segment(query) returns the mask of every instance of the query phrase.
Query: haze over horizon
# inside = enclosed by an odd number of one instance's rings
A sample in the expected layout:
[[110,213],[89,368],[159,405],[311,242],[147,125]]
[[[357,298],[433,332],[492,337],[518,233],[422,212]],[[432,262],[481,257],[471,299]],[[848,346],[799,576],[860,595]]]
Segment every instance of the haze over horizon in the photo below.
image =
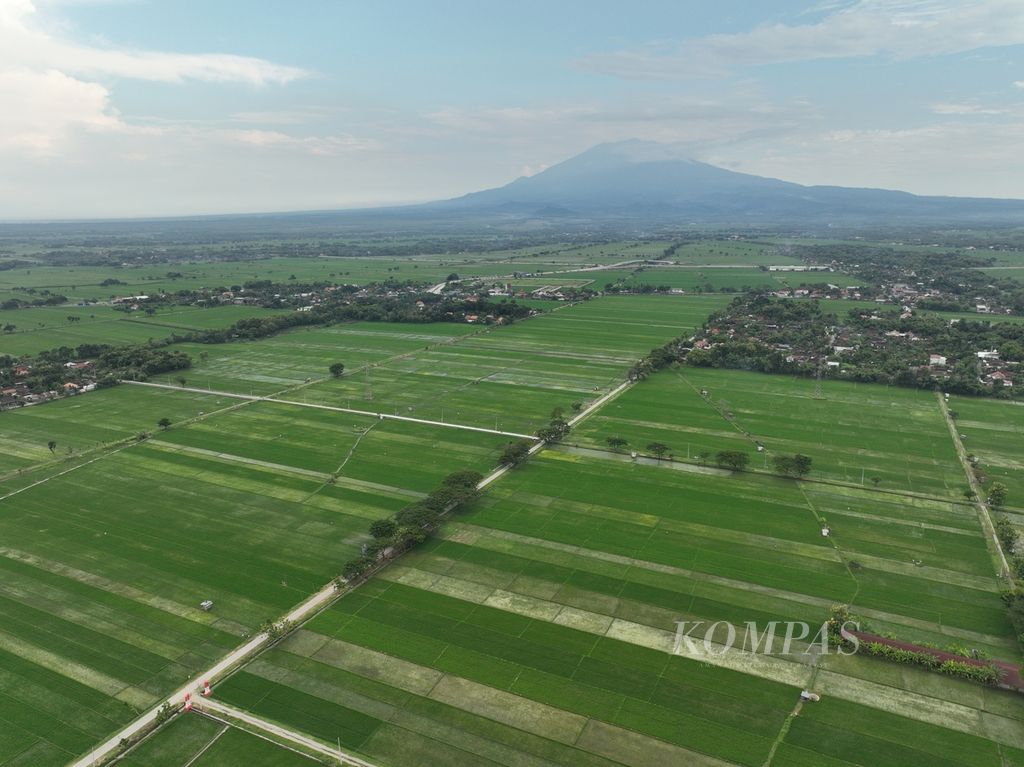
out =
[[1024,198],[1024,4],[1016,0],[788,0],[759,5],[727,0],[709,9],[698,3],[526,2],[511,6],[451,0],[426,6],[409,0],[366,7],[320,0],[303,4],[302,13],[220,0],[168,2],[116,0],[0,0],[0,219],[162,216],[361,207],[449,198],[527,177],[601,143],[635,139],[672,143],[680,153],[728,169],[800,183],[895,189],[926,195]]

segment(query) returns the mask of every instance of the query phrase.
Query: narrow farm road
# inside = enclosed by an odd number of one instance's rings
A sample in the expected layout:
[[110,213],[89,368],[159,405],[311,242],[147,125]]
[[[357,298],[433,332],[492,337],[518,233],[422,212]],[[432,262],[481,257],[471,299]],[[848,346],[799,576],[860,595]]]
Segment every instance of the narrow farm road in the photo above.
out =
[[[152,707],[139,717],[88,753],[71,763],[69,767],[89,767],[100,764],[120,749],[122,740],[131,739],[154,724],[164,703],[175,709],[183,704],[186,694],[196,694],[201,692],[204,680],[213,681],[246,661],[261,650],[270,640],[268,633],[260,633],[204,671],[194,676],[192,680]],[[284,617],[283,621],[298,623],[312,616],[332,601],[340,593],[332,582],[301,603]]]
[[990,509],[985,501],[985,495],[982,488],[974,475],[973,467],[968,457],[955,422],[950,412],[944,396],[941,392],[936,392],[936,397],[941,411],[945,419],[958,455],[970,487],[976,499],[975,503],[982,527],[991,542],[991,547],[1001,566],[1000,577],[1006,580],[1008,585],[1012,588],[1013,581],[1008,560],[997,535],[992,521]]

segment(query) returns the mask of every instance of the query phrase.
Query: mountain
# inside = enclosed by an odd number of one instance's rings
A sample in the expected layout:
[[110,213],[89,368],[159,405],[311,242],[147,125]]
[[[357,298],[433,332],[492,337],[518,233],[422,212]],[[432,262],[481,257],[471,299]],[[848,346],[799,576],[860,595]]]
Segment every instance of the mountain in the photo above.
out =
[[599,145],[533,176],[520,178],[502,187],[468,194],[462,197],[417,207],[440,213],[487,216],[526,217],[539,219],[612,217],[639,220],[687,219],[696,221],[765,220],[819,221],[825,219],[872,221],[891,224],[900,221],[953,220],[1024,221],[1024,201],[976,198],[927,197],[896,191],[825,186],[809,186],[732,171],[686,158],[672,145],[634,140]]

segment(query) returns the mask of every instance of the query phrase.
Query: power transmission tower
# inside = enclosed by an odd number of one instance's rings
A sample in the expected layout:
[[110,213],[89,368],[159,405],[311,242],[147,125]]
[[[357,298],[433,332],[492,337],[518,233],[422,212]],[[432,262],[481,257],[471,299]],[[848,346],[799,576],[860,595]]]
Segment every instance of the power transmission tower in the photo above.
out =
[[372,370],[372,366],[367,366],[366,371],[366,399],[372,401],[374,398],[373,393]]

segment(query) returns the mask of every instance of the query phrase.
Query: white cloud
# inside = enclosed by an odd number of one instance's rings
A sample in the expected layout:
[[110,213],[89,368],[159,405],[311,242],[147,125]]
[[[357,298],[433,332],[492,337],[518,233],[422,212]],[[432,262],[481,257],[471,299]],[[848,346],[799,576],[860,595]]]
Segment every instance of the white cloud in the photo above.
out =
[[43,29],[37,18],[36,8],[32,0],[0,0],[0,69],[19,67],[38,69],[55,69],[65,72],[91,76],[110,76],[153,81],[176,83],[191,79],[212,82],[234,82],[258,85],[287,83],[307,74],[303,69],[276,64],[262,59],[223,53],[183,54],[166,52],[87,46],[61,39]]
[[84,82],[54,70],[39,72],[28,70],[0,71],[0,102],[4,107],[0,112],[0,149],[24,151],[37,156],[53,155],[70,134],[80,130],[99,132],[121,131],[127,128],[110,105],[108,89],[96,83]]
[[362,151],[379,148],[378,142],[368,139],[362,139],[348,135],[299,137],[276,131],[249,129],[248,130],[220,131],[218,135],[231,141],[260,148],[275,148],[298,149],[319,156],[331,156],[354,151]]
[[[324,156],[368,147],[352,136],[294,137],[284,133],[251,131],[220,132],[208,125],[127,119],[114,107],[111,82],[123,78],[178,84],[188,80],[256,86],[287,83],[306,74],[303,70],[250,57],[222,53],[184,54],[80,45],[50,31],[60,18],[42,20],[32,0],[0,0],[0,152],[21,152],[34,159],[63,155],[76,158],[76,142],[87,134],[111,133],[166,136],[176,131],[182,138],[193,139],[205,130],[208,140],[280,147]],[[249,125],[270,119],[270,113],[233,116],[229,121]],[[280,122],[299,122],[296,115],[277,114]],[[135,156],[145,156],[147,152],[139,149]]]
[[584,57],[578,63],[581,67],[627,78],[642,79],[668,79],[681,77],[725,75],[737,67],[803,61],[883,55],[903,59],[958,53],[989,47],[1024,44],[1024,4],[1018,0],[860,0],[847,6],[826,6],[827,15],[815,23],[762,25],[744,33],[711,35],[670,44],[660,43]]
[[1013,85],[1017,88],[1024,89],[1024,80],[1020,80],[1022,81],[1015,81]]
[[910,191],[918,194],[990,197],[1021,197],[1020,179],[1024,176],[1024,156],[1019,152],[1020,136],[1024,134],[1024,125],[1019,120],[1002,122],[950,122],[909,129],[835,130],[808,132],[768,144],[731,147],[727,153],[709,152],[707,161],[747,172],[809,184],[880,187]]
[[952,103],[938,103],[932,105],[931,110],[933,113],[941,115],[958,115],[967,116],[971,115],[982,116],[986,116],[1005,115],[1010,113],[1010,110],[1001,108],[983,107],[974,104]]

